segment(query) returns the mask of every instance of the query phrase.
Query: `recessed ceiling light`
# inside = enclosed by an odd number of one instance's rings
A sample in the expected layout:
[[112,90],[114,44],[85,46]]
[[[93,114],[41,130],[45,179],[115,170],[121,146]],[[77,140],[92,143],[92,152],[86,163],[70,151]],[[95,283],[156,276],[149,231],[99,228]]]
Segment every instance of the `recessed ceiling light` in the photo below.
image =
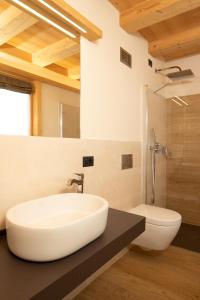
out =
[[81,32],[86,33],[88,32],[83,28],[77,24],[69,18],[63,14],[55,8],[46,2],[47,1],[42,0],[38,0],[39,2],[55,13],[65,20],[72,25],[81,31]]
[[76,38],[76,35],[75,35],[62,27],[56,23],[49,19],[45,16],[41,14],[35,10],[33,9],[29,6],[19,0],[13,0],[11,1],[17,4],[23,8],[37,17],[41,19],[54,27],[65,34],[72,38]]
[[183,105],[173,98],[171,100],[177,104],[178,105],[182,107]]
[[183,103],[187,106],[190,105],[188,103],[181,98],[177,96],[174,96],[174,97]]

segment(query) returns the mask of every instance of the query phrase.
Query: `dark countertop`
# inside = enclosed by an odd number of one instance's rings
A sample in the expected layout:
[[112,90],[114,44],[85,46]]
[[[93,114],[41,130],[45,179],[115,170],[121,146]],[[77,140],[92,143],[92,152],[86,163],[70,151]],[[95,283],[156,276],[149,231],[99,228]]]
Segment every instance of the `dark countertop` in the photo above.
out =
[[43,263],[28,262],[18,258],[9,252],[6,241],[6,236],[0,236],[0,300],[12,300],[16,299],[23,300],[59,300],[65,296],[101,267],[125,247],[134,239],[145,230],[145,218],[135,215],[113,209],[109,209],[108,223],[104,234],[94,241],[70,256],[53,262]]

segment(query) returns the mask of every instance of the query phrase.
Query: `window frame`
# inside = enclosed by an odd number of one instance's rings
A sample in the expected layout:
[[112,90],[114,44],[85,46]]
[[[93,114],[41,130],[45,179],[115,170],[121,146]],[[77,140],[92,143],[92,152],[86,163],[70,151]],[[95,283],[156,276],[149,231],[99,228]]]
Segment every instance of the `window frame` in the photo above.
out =
[[32,82],[32,83],[34,87],[34,91],[31,95],[31,111],[30,109],[31,115],[30,119],[31,121],[31,136],[41,136],[41,82],[37,81]]
[[31,81],[26,78],[23,78],[19,76],[15,76],[15,75],[2,72],[3,75],[9,76],[17,79],[22,80],[29,82],[33,85],[34,90],[32,94],[30,94],[30,135],[28,136],[41,136],[41,82],[39,81]]

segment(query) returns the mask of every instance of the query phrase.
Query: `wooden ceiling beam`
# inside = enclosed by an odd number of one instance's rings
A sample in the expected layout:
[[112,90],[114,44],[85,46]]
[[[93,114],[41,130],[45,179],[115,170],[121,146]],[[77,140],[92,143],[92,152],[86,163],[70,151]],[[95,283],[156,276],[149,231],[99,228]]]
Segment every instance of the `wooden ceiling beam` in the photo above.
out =
[[[176,57],[180,57],[184,56],[184,52],[188,55],[188,49],[192,50],[192,54],[199,53],[200,49],[200,26],[198,26],[191,29],[181,32],[177,34],[173,34],[165,38],[158,40],[149,43],[149,52],[152,56],[168,60],[171,58],[172,59]],[[172,55],[172,57],[169,56]]]
[[18,58],[22,59],[29,62],[32,62],[32,56],[31,54],[26,52],[11,45],[6,43],[7,44],[5,44],[1,46],[0,47],[0,52],[3,52],[10,55],[15,57]]
[[47,66],[60,60],[67,59],[67,58],[76,54],[80,53],[80,45],[67,38],[65,38],[46,47],[32,54],[32,61],[33,63],[43,67]]
[[37,19],[36,19],[32,17],[28,14],[24,12],[13,6],[10,6],[4,11],[0,14],[0,45],[2,45],[7,42],[15,36],[19,34],[36,23],[37,23]]
[[145,0],[134,6],[122,12],[120,16],[120,24],[127,32],[132,33],[136,32],[142,29],[171,18],[184,13],[193,9],[200,7],[200,0],[163,0],[157,1],[159,0]]
[[26,77],[32,80],[39,80],[53,85],[72,90],[76,92],[80,92],[80,82],[72,79],[63,75],[42,67],[35,65],[31,63],[15,57],[9,54],[2,52],[0,52],[0,67],[2,71],[20,75],[21,76]]
[[129,0],[120,0],[122,1],[116,0],[108,0],[121,12],[131,7],[132,5],[131,6],[131,1]]
[[80,80],[80,66],[75,66],[77,67],[69,68],[68,70],[68,74],[69,78],[76,80]]
[[57,73],[59,73],[63,75],[68,76],[68,71],[67,69],[56,64],[52,64],[46,67],[46,68]]

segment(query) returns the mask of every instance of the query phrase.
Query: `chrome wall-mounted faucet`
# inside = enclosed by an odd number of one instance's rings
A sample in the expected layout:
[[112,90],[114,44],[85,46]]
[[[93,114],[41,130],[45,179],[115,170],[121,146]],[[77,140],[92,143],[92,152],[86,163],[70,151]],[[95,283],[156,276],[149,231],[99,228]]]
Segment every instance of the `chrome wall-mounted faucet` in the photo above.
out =
[[78,193],[83,193],[84,189],[84,174],[82,173],[75,173],[75,175],[76,175],[80,178],[78,179],[70,179],[68,183],[69,185],[73,185],[74,183],[81,187],[82,188],[78,189]]

